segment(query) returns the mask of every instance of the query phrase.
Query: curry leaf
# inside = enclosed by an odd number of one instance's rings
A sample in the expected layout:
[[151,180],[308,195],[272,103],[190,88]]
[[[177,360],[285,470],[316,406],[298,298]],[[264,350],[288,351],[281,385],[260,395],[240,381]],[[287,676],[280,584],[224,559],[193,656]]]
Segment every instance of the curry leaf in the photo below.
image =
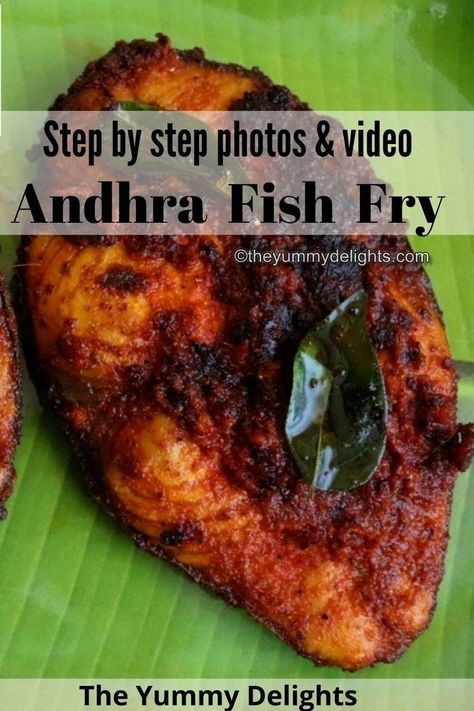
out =
[[159,111],[164,110],[160,105],[154,105],[136,101],[120,101],[117,106],[117,110],[127,112],[125,113],[136,111]]
[[[212,193],[230,195],[229,182],[249,183],[249,178],[241,163],[234,156],[224,157],[222,167],[218,163],[218,153],[217,138],[211,127],[191,114],[178,111],[171,111],[173,127],[176,131],[184,129],[191,131],[201,130],[206,132],[207,141],[206,154],[201,157],[200,165],[196,167],[187,164],[183,161],[163,155],[159,161],[154,161],[151,168],[155,173],[164,172],[170,174],[175,174],[192,181],[199,180],[204,180]],[[132,101],[122,101],[115,107],[120,119],[130,126],[138,127],[130,112],[141,111],[168,111],[161,106]],[[140,164],[144,165],[143,158]]]
[[366,323],[367,307],[367,294],[361,289],[349,297],[321,322],[313,327],[301,342],[294,361],[292,391],[286,423],[286,433],[293,456],[304,478],[316,488],[323,490],[349,490],[368,481],[376,469],[384,452],[386,435],[387,402],[383,379],[370,339]]

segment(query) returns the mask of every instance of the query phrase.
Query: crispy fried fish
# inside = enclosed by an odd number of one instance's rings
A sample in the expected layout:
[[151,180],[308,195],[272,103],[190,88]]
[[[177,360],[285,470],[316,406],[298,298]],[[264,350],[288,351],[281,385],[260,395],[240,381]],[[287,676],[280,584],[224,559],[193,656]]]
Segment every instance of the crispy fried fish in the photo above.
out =
[[[82,237],[36,236],[23,240],[20,259],[24,265],[20,302],[31,369],[40,388],[62,418],[80,456],[89,486],[107,509],[123,523],[139,546],[176,564],[230,602],[243,607],[301,653],[316,662],[354,670],[374,662],[394,660],[429,623],[443,570],[452,492],[458,469],[467,466],[474,437],[472,428],[456,423],[456,379],[439,310],[425,273],[415,264],[256,265],[235,263],[236,248],[349,250],[355,238],[174,236]],[[292,362],[299,342],[311,325],[325,317],[337,304],[361,287],[369,293],[368,326],[382,369],[389,401],[387,448],[372,480],[351,492],[320,492],[306,484],[296,469],[283,430],[290,393]],[[304,107],[287,89],[273,86],[259,71],[205,61],[201,51],[179,52],[161,35],[157,42],[119,43],[106,57],[89,65],[68,93],[57,100],[55,109],[110,109],[118,100],[135,100],[173,109],[283,109]],[[409,251],[407,241],[397,238],[367,238],[363,245]]]
[[5,503],[12,490],[15,478],[13,463],[14,452],[19,439],[20,419],[20,374],[18,344],[16,324],[2,276],[0,274],[0,411],[1,415],[0,420],[0,520],[6,516]]

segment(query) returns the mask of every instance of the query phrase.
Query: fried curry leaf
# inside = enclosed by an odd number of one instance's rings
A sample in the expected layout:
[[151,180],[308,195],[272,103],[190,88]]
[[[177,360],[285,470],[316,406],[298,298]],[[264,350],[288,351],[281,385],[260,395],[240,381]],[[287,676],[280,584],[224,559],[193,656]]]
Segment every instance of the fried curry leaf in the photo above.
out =
[[[218,154],[217,139],[210,126],[193,115],[173,110],[173,126],[176,131],[183,129],[191,131],[201,130],[205,132],[207,137],[207,148],[198,168],[186,164],[186,162],[163,155],[159,161],[154,161],[151,168],[156,172],[164,172],[177,175],[192,181],[199,180],[204,180],[212,194],[217,191],[221,195],[230,195],[229,182],[249,183],[249,177],[240,162],[233,155],[223,159],[223,166],[218,166]],[[131,101],[124,101],[117,104],[116,109],[121,120],[132,126],[138,128],[129,112],[142,111],[167,111],[160,106]]]
[[301,342],[294,360],[292,390],[285,430],[293,456],[304,478],[318,490],[349,490],[368,481],[376,469],[384,452],[386,437],[387,400],[382,375],[369,336],[366,322],[367,308],[367,293],[361,289],[349,297],[321,322],[313,327]]
[[117,106],[117,110],[120,111],[130,112],[137,111],[157,111],[164,110],[161,106],[157,105],[153,105],[141,102],[135,101],[121,101]]

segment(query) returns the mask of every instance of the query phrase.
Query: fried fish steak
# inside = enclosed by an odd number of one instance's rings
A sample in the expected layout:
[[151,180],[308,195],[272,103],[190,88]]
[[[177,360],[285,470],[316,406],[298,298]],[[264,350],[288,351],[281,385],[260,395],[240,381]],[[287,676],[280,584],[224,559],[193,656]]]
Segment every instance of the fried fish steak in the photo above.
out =
[[[473,428],[456,423],[456,381],[442,320],[426,275],[416,264],[399,264],[255,265],[235,263],[236,248],[325,251],[350,249],[356,239],[363,248],[410,251],[404,238],[313,238],[309,237],[179,236],[77,237],[37,236],[24,239],[19,260],[24,264],[20,302],[30,363],[37,384],[63,420],[82,461],[87,482],[96,497],[123,523],[139,546],[174,563],[233,604],[242,606],[298,651],[315,662],[351,670],[396,658],[429,623],[443,571],[452,492],[458,470],[467,465],[473,442]],[[349,492],[320,492],[307,485],[296,470],[283,430],[290,393],[292,362],[298,344],[309,328],[360,287],[369,292],[368,327],[381,365],[389,401],[388,438],[385,454],[371,481]],[[60,109],[110,109],[118,100],[135,100],[173,109],[279,109],[304,107],[287,89],[273,86],[259,71],[205,61],[201,51],[179,52],[161,35],[157,42],[120,43],[104,58],[91,64],[54,107]]]
[[16,324],[3,278],[0,273],[0,411],[1,415],[0,420],[0,520],[6,517],[5,503],[12,490],[15,478],[13,463],[14,452],[19,439],[20,419],[20,376],[18,342]]

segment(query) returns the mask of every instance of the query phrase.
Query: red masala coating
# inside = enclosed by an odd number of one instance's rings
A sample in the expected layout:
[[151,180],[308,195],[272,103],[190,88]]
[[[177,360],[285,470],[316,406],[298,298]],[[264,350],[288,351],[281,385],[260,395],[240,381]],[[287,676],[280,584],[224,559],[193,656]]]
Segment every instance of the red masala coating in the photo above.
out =
[[[83,462],[88,483],[107,509],[122,521],[140,546],[172,561],[231,602],[241,605],[303,654],[319,662],[353,670],[375,662],[393,660],[428,625],[443,570],[452,491],[458,469],[467,465],[473,442],[473,429],[456,425],[456,380],[441,318],[427,278],[419,267],[406,265],[241,265],[232,256],[238,247],[297,250],[349,249],[354,238],[263,237],[37,237],[24,239],[20,261],[30,265],[23,273],[23,306],[26,313],[25,334],[36,350],[31,362],[37,380],[64,421]],[[291,366],[296,347],[310,326],[361,286],[369,293],[369,328],[382,367],[390,405],[387,449],[377,472],[367,484],[348,493],[316,492],[301,480],[290,454],[283,430],[291,383]],[[162,36],[157,43],[119,43],[106,58],[92,64],[56,106],[60,108],[101,108],[125,97],[174,108],[283,108],[303,106],[285,89],[275,87],[258,72],[206,62],[200,52],[176,52]],[[371,238],[386,250],[409,249],[404,239]]]
[[0,414],[0,520],[6,516],[5,503],[12,490],[15,478],[13,463],[14,452],[19,439],[20,421],[20,396],[19,391],[20,377],[19,358],[16,325],[6,289],[2,276],[0,274]]

